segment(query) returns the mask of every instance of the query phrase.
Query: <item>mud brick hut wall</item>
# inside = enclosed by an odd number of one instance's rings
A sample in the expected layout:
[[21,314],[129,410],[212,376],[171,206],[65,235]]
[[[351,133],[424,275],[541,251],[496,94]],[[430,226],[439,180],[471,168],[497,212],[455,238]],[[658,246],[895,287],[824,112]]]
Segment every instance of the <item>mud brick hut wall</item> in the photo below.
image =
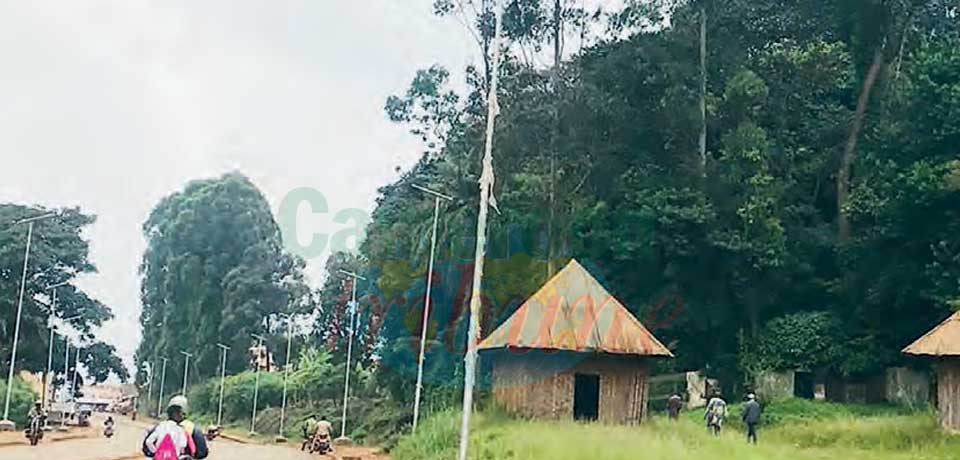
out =
[[937,364],[937,371],[938,385],[937,385],[939,412],[940,421],[942,426],[953,431],[960,431],[960,360],[955,358],[940,360]]
[[574,415],[575,375],[580,374],[598,375],[600,381],[599,422],[615,424],[633,424],[641,422],[646,416],[649,382],[649,373],[646,359],[634,356],[618,356],[599,354],[580,358],[579,362],[571,362],[571,358],[556,359],[540,356],[529,356],[507,353],[502,353],[495,357],[493,363],[493,392],[496,403],[509,411],[526,417],[565,420],[571,420]]

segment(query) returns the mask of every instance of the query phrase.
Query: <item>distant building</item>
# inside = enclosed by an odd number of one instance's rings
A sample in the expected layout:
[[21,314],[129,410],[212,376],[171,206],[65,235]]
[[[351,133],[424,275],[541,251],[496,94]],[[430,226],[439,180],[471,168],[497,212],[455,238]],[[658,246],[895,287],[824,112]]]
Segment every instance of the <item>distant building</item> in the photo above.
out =
[[956,432],[960,431],[960,312],[957,312],[903,350],[907,354],[932,358],[936,359],[938,412],[941,425],[947,430]]
[[491,333],[479,346],[493,362],[493,391],[496,402],[508,410],[525,416],[558,419],[595,420],[612,423],[640,423],[646,415],[649,383],[649,359],[654,358],[668,358],[673,356],[619,301],[609,294],[587,270],[574,260],[517,309],[511,317]]
[[80,412],[106,412],[111,407],[113,400],[93,398],[80,398],[75,402]]

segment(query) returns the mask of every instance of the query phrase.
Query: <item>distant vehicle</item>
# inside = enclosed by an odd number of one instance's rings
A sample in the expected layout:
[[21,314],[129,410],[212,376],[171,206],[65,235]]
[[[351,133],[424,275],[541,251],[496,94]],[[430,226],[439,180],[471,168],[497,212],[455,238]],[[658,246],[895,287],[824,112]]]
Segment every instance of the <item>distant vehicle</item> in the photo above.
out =
[[78,425],[82,427],[86,427],[90,426],[90,419],[92,412],[88,410],[81,410],[77,417]]

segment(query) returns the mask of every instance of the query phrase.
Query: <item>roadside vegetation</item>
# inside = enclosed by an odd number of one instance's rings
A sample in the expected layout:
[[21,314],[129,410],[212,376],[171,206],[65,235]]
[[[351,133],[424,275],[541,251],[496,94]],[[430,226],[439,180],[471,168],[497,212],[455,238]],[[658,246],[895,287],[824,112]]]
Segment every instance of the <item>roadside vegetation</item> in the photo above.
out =
[[[478,413],[471,436],[473,458],[479,460],[555,460],[584,458],[666,460],[704,459],[717,460],[925,460],[957,458],[960,441],[940,432],[933,413],[880,406],[853,406],[815,402],[789,400],[766,407],[767,419],[760,433],[760,444],[754,447],[746,444],[738,423],[739,407],[733,407],[725,432],[720,438],[713,438],[702,426],[699,411],[689,413],[677,423],[657,415],[642,426],[611,426],[570,422],[520,420],[495,411]],[[403,439],[391,453],[395,460],[435,460],[455,458],[459,424],[459,411],[445,411],[428,418],[415,435]]]
[[[27,414],[33,404],[39,397],[21,378],[15,377],[13,381],[13,386],[11,391],[10,408],[10,419],[15,422],[17,426],[24,426],[27,421]],[[7,383],[7,379],[0,379],[0,391],[6,391]]]
[[[334,424],[335,435],[339,435],[342,417],[342,389],[344,366],[332,362],[330,353],[322,349],[308,348],[301,352],[295,368],[290,372],[287,384],[287,405],[283,436],[296,442],[302,439],[301,432],[302,422],[311,415],[324,415]],[[401,406],[381,391],[375,380],[374,374],[358,366],[352,379],[347,431],[349,437],[358,442],[374,445],[392,445],[410,419],[409,408]],[[256,372],[246,371],[229,377],[224,380],[223,424],[229,430],[245,434],[250,431],[254,395],[257,378]],[[268,440],[280,434],[280,422],[284,380],[283,372],[260,372],[257,399],[258,412],[255,432]],[[202,425],[216,425],[219,406],[221,378],[211,378],[188,389],[192,419]]]

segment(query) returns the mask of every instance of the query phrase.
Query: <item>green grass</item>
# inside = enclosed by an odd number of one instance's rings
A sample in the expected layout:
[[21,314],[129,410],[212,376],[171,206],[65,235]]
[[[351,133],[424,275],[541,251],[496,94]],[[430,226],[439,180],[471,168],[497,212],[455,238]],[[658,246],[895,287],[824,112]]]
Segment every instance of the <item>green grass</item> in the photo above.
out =
[[[481,413],[476,416],[471,438],[471,460],[561,460],[565,459],[648,460],[947,460],[960,459],[960,440],[940,433],[932,414],[927,412],[908,414],[901,410],[885,407],[829,405],[822,403],[787,401],[768,408],[774,423],[766,425],[760,432],[760,446],[747,446],[739,429],[736,416],[732,417],[725,433],[719,438],[711,437],[693,414],[676,423],[658,417],[639,427],[613,426],[564,422],[518,420],[498,413]],[[443,412],[425,420],[417,434],[402,439],[392,452],[394,460],[435,460],[455,458],[458,440],[459,412]]]

